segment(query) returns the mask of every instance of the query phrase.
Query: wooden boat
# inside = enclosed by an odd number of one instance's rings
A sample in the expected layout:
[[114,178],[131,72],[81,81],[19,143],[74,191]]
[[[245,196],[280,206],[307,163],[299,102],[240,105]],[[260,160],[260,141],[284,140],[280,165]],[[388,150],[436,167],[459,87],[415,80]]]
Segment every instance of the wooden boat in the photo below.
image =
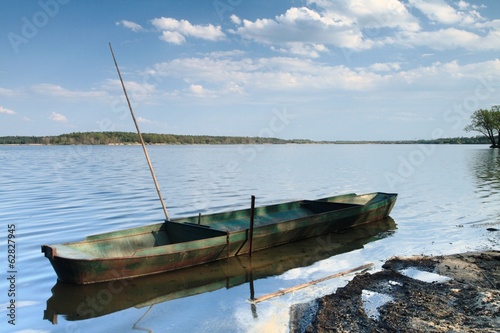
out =
[[[58,280],[52,288],[52,296],[47,300],[44,319],[57,323],[58,314],[64,316],[65,320],[74,321],[83,320],[103,316],[132,307],[141,308],[177,299],[196,295],[221,289],[227,289],[248,284],[250,300],[261,292],[255,289],[254,282],[272,276],[280,275],[293,268],[310,266],[318,261],[363,248],[367,244],[389,237],[396,231],[397,226],[392,217],[347,229],[341,233],[325,234],[255,252],[251,257],[245,255],[196,266],[136,278],[132,280],[125,280],[79,285]],[[97,301],[103,298],[103,290],[113,297],[106,297],[104,302]],[[332,271],[339,269],[333,264]],[[100,302],[97,307],[95,302]]]
[[84,284],[122,279],[174,270],[236,256],[319,235],[382,219],[388,216],[396,201],[397,194],[377,192],[363,195],[349,194],[314,200],[303,200],[229,212],[171,220],[147,226],[90,236],[78,242],[42,246],[42,251],[50,261],[60,280],[73,283]]

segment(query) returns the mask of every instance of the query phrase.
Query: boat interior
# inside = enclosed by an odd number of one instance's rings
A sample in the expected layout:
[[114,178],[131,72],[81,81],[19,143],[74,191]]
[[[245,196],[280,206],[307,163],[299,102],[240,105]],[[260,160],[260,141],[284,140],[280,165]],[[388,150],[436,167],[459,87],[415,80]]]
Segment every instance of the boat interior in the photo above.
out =
[[[228,232],[248,229],[251,209],[245,209],[224,213],[219,213],[202,216],[198,216],[160,223],[148,226],[90,236],[83,241],[79,242],[57,245],[58,256],[79,257],[87,259],[94,258],[108,258],[128,256],[133,256],[137,251],[155,247],[178,244],[201,240],[207,240],[214,237],[226,236]],[[359,196],[351,194],[343,196],[316,200],[305,200],[254,208],[255,227],[264,225],[273,224],[319,214],[361,206],[374,199],[378,194],[370,194]]]
[[[338,211],[345,209],[362,206],[374,199],[378,195],[376,193],[359,196],[355,194],[351,194],[317,200],[305,200],[259,207],[255,208],[255,226],[259,226],[273,224],[323,213]],[[176,220],[175,222],[191,224],[199,224],[203,226],[218,230],[229,231],[229,232],[248,228],[251,212],[250,208],[233,211],[185,218]]]
[[[88,260],[92,257],[97,258],[108,258],[128,256],[133,256],[137,250],[188,242],[207,239],[220,236],[226,236],[226,232],[221,231],[196,225],[175,223],[176,222],[165,222],[147,227],[143,227],[127,230],[127,232],[121,231],[87,237],[84,241],[59,245],[57,247],[57,252],[59,256],[63,255],[66,251],[69,256],[71,252],[81,252],[86,255]],[[76,253],[72,253],[73,258]]]

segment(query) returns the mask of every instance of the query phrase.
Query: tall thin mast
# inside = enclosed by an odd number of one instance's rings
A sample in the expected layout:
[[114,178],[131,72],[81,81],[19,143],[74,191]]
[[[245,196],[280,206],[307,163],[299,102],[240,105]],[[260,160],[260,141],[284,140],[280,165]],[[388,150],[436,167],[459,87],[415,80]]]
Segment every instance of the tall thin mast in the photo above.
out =
[[110,42],[109,45],[110,49],[118,74],[129,108],[130,112],[140,139],[141,144],[152,176],[163,210],[167,221],[170,221],[169,216],[163,198],[161,194],[160,188],[155,175],[154,170],[147,151],[146,146],[136,119],[126,90],[116,59]]

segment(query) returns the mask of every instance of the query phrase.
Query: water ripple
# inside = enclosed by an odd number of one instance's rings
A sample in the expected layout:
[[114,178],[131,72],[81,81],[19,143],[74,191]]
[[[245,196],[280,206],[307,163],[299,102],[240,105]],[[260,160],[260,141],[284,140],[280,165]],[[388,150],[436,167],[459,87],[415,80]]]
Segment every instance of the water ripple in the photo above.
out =
[[[250,195],[256,195],[257,206],[290,200],[313,199],[341,193],[383,191],[400,193],[392,215],[398,228],[388,237],[343,255],[335,256],[313,267],[297,268],[293,279],[286,282],[293,285],[313,270],[318,277],[329,275],[337,267],[351,267],[368,262],[380,262],[393,255],[440,254],[499,246],[498,236],[485,230],[488,226],[500,226],[500,159],[498,151],[476,146],[437,146],[425,161],[406,174],[399,172],[401,160],[407,158],[417,147],[409,145],[266,145],[252,154],[238,146],[152,146],[150,153],[171,217],[178,217],[250,207]],[[164,218],[159,201],[140,147],[0,147],[0,208],[2,225],[15,224],[19,250],[18,268],[23,295],[30,295],[32,317],[24,316],[18,330],[58,331],[41,319],[50,290],[55,282],[55,273],[39,250],[42,244],[80,240],[88,235],[158,222]],[[184,318],[191,318],[185,324],[193,330],[210,322],[226,320],[245,311],[248,286],[242,286],[156,306],[162,315],[156,318],[157,325],[165,325],[166,321],[174,325]],[[140,310],[131,309],[93,321],[75,322],[73,327],[87,331],[97,331],[119,320],[132,327]],[[282,286],[284,280],[278,276],[256,281],[256,288],[272,291]],[[399,177],[393,182],[387,181],[387,174]],[[269,312],[277,310],[268,304]],[[164,319],[163,312],[169,313],[168,319]],[[279,306],[286,309],[290,302]]]

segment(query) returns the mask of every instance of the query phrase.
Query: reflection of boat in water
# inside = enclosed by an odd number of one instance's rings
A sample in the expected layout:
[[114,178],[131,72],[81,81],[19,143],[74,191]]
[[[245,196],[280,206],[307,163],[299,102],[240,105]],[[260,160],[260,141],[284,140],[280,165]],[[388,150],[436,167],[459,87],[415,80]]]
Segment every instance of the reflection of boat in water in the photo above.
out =
[[78,285],[58,281],[52,289],[53,296],[48,300],[44,318],[57,324],[57,315],[64,315],[68,321],[81,320],[102,316],[132,307],[139,308],[176,299],[195,295],[223,288],[229,288],[250,282],[250,289],[253,289],[253,280],[281,274],[293,268],[308,266],[320,260],[361,248],[366,244],[389,236],[397,228],[394,221],[391,217],[348,229],[341,233],[331,233],[295,242],[256,252],[251,257],[239,256],[198,266],[142,277],[85,285]]

